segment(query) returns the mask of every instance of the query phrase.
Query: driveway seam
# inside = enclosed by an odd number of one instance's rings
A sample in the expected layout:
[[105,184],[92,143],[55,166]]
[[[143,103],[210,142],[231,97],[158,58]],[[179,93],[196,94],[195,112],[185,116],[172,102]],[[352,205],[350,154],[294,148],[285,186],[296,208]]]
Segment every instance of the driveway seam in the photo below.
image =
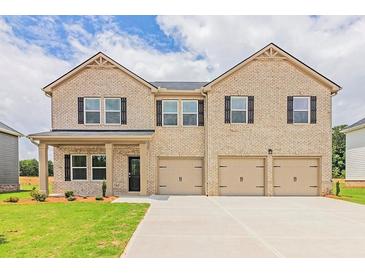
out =
[[276,257],[282,258],[286,257],[283,254],[274,247],[268,243],[259,235],[247,225],[243,222],[234,216],[232,213],[222,206],[216,201],[215,200],[208,197],[207,197],[209,201],[210,201],[218,207],[228,215],[241,226],[249,233],[253,236],[251,237],[255,239],[258,241],[265,247],[271,251]]

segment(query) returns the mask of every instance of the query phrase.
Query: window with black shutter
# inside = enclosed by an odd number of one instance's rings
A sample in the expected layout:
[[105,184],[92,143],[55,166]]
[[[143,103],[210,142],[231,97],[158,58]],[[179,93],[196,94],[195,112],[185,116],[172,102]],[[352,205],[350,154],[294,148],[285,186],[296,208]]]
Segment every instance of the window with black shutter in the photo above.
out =
[[204,126],[204,100],[198,100],[198,125],[200,126]]
[[65,181],[70,181],[71,179],[71,169],[70,160],[70,156],[71,155],[68,154],[64,155],[64,169]]
[[121,98],[121,124],[127,124],[127,99],[125,98]]
[[230,107],[231,103],[230,100],[230,96],[225,96],[225,123],[230,123],[230,113],[231,109]]
[[293,124],[293,96],[288,96],[287,99],[287,123],[289,124]]
[[254,96],[248,96],[248,123],[253,124],[254,122]]
[[156,125],[158,126],[162,126],[162,100],[156,100]]
[[310,110],[311,108],[310,116],[310,120],[311,124],[315,124],[317,120],[316,109],[317,111],[317,103],[316,96],[311,96],[310,101]]
[[78,97],[78,124],[84,124],[84,98],[82,97]]

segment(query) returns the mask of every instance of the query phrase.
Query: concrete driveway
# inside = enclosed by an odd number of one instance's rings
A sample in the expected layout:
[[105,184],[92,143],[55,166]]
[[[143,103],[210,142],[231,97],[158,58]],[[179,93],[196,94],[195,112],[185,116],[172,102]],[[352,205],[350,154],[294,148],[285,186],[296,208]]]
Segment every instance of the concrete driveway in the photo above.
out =
[[365,206],[327,198],[317,197],[216,197],[194,196],[153,196],[149,198],[120,198],[118,202],[151,202],[151,207],[131,239],[124,253],[124,257],[365,257]]

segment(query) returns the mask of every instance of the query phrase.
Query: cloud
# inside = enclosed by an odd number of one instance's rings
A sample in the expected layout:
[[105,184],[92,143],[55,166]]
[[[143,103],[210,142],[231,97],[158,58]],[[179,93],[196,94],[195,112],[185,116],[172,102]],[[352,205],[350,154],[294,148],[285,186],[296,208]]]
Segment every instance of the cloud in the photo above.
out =
[[364,89],[365,81],[365,67],[363,63],[365,59],[365,32],[365,17],[353,16],[322,16],[316,17],[300,16],[171,16],[160,16],[157,20],[165,34],[179,40],[189,51],[202,54],[207,62],[214,68],[214,74],[218,75],[270,42],[274,42],[295,56],[342,86],[343,90],[333,98],[333,124],[352,123],[359,119],[365,117],[365,93]]
[[[118,18],[106,16],[80,17],[51,16],[31,17],[18,16],[14,17],[0,17],[0,56],[3,68],[0,72],[0,97],[0,119],[16,129],[26,134],[50,129],[50,101],[39,89],[97,52],[102,51],[147,80],[165,80],[204,81],[212,79],[247,57],[270,42],[274,42],[304,62],[344,87],[343,91],[333,99],[333,124],[351,123],[365,116],[365,93],[362,88],[365,84],[365,69],[363,62],[365,55],[365,17],[353,16],[212,16],[158,16],[156,20],[162,33],[129,32],[118,24]],[[21,146],[21,158],[37,157],[37,151],[35,146],[23,140]],[[161,38],[163,34],[167,38],[172,39],[177,46],[172,50],[161,50],[162,42],[151,43],[151,37]]]

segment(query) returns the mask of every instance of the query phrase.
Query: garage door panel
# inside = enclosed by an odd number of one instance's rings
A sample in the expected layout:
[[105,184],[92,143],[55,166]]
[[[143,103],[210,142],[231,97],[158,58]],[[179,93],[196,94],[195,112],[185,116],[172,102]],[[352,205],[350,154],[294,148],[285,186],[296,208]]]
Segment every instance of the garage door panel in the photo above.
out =
[[196,195],[201,195],[203,190],[203,185],[202,181],[203,175],[203,161],[200,159],[164,159],[159,161],[159,194]]
[[254,158],[229,158],[220,160],[219,170],[220,190],[220,195],[264,195],[264,176],[265,170],[264,168],[265,164],[264,159]]
[[274,178],[274,195],[293,195],[314,196],[318,195],[318,183],[319,167],[319,163],[318,159],[294,158],[290,158],[286,159],[274,159],[274,168],[273,172]]

